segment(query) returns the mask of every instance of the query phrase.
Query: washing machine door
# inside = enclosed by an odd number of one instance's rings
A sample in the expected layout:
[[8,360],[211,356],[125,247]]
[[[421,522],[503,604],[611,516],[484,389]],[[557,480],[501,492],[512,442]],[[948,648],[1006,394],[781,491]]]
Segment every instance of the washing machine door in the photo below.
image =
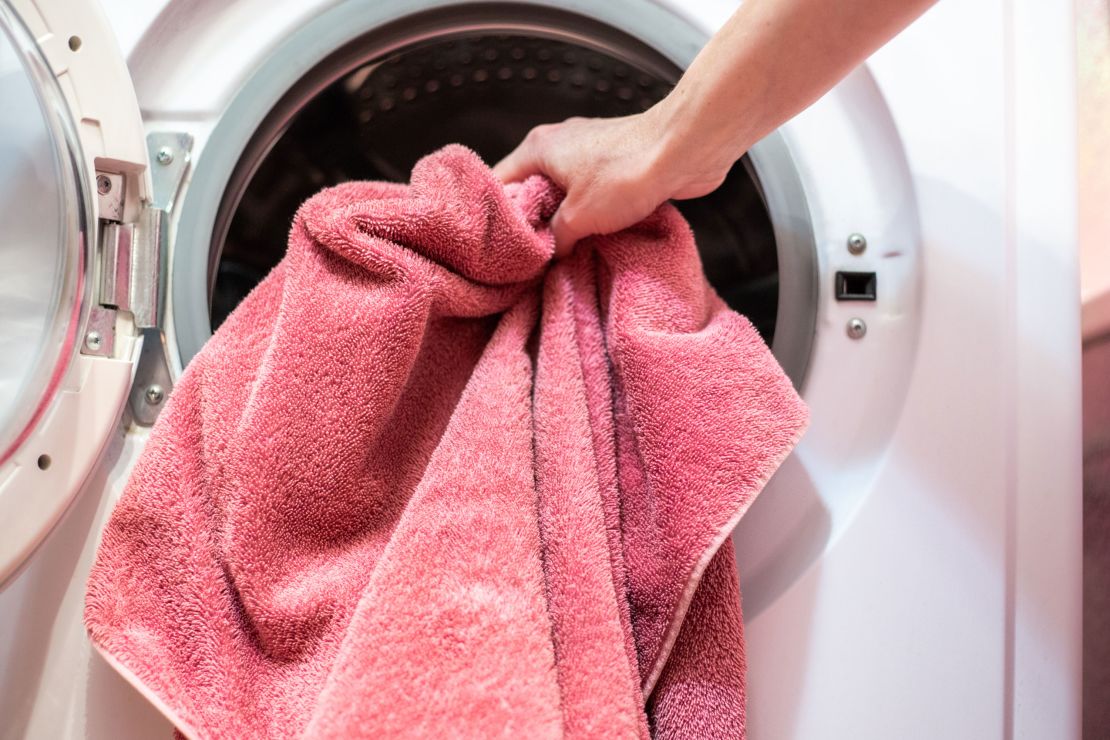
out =
[[88,0],[6,0],[0,3],[0,272],[0,584],[11,575],[50,531],[79,490],[117,424],[128,392],[143,327],[157,325],[158,219],[148,206],[150,187],[142,124],[126,65],[100,8]]

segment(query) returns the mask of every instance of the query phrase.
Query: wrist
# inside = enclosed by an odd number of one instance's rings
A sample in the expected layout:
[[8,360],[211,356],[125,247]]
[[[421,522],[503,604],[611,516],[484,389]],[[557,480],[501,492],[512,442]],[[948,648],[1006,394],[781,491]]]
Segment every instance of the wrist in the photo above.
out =
[[697,135],[694,117],[690,116],[689,110],[682,105],[677,89],[643,113],[655,135],[656,143],[655,152],[658,159],[666,161],[674,161],[679,159],[684,151],[691,148],[690,143]]
[[694,93],[680,87],[643,114],[652,135],[653,146],[650,155],[656,175],[672,189],[671,197],[685,198],[703,194],[715,188],[748,147],[741,122],[716,123],[709,113],[702,111]]

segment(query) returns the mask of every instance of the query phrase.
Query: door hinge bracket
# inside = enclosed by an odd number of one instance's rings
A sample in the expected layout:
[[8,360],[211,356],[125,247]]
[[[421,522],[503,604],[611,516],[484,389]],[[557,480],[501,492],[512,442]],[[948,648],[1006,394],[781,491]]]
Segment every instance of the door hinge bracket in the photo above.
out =
[[168,227],[171,213],[190,165],[193,138],[190,134],[177,132],[153,132],[147,135],[148,155],[152,170],[153,202],[143,209],[138,228],[140,248],[133,259],[132,284],[130,297],[136,325],[142,335],[142,345],[129,401],[133,418],[138,425],[149,426],[155,422],[173,387],[173,380],[170,371],[170,356],[163,327],[164,293],[159,289],[166,284],[168,244]]
[[170,214],[190,164],[193,139],[189,134],[174,132],[152,132],[146,138],[151,171],[152,201],[143,204],[137,220],[132,223],[121,223],[122,208],[115,200],[122,197],[122,181],[118,182],[111,175],[97,174],[101,211],[95,303],[91,311],[89,329],[82,352],[86,354],[113,356],[117,314],[128,312],[142,341],[129,403],[133,418],[140,425],[153,425],[172,389],[169,354],[163,327],[168,241]]

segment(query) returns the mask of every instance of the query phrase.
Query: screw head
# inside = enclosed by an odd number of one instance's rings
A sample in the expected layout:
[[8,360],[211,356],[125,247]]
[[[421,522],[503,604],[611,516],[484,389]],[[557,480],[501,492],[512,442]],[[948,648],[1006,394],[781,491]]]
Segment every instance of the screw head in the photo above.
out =
[[165,166],[173,162],[174,158],[173,151],[167,147],[161,147],[156,155],[156,161],[161,165]]
[[852,233],[847,240],[847,246],[850,253],[854,255],[858,255],[863,253],[866,250],[867,244],[866,238],[860,233]]
[[97,190],[100,195],[107,195],[112,189],[112,183],[110,178],[105,175],[98,175],[96,179]]
[[861,339],[867,332],[867,325],[861,318],[851,318],[848,322],[846,328],[846,332],[849,337],[853,339]]
[[145,392],[145,398],[150,405],[159,405],[164,400],[165,396],[164,390],[160,385],[155,384],[148,387]]
[[87,348],[93,351],[99,350],[102,345],[103,341],[101,334],[97,331],[94,330],[87,333],[85,339],[85,344]]

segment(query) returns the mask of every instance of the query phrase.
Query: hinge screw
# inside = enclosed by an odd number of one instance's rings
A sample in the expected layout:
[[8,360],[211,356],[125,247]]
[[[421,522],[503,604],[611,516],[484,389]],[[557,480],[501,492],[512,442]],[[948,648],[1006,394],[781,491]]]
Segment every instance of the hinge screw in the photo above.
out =
[[848,336],[853,339],[860,339],[865,336],[867,329],[866,323],[861,318],[851,318],[847,324],[846,331]]
[[847,240],[847,246],[850,253],[854,255],[858,255],[863,253],[866,250],[867,244],[866,238],[860,233],[852,233]]
[[101,334],[97,331],[94,330],[87,333],[85,339],[85,344],[87,348],[93,351],[99,350],[102,345],[103,340]]
[[98,175],[96,179],[97,190],[100,195],[107,195],[112,189],[112,183],[109,177],[105,175]]
[[174,159],[173,151],[167,147],[161,147],[156,154],[156,160],[159,164],[164,166],[172,163]]
[[145,396],[148,403],[153,406],[158,406],[164,399],[165,393],[162,387],[156,384],[150,386],[146,389]]

